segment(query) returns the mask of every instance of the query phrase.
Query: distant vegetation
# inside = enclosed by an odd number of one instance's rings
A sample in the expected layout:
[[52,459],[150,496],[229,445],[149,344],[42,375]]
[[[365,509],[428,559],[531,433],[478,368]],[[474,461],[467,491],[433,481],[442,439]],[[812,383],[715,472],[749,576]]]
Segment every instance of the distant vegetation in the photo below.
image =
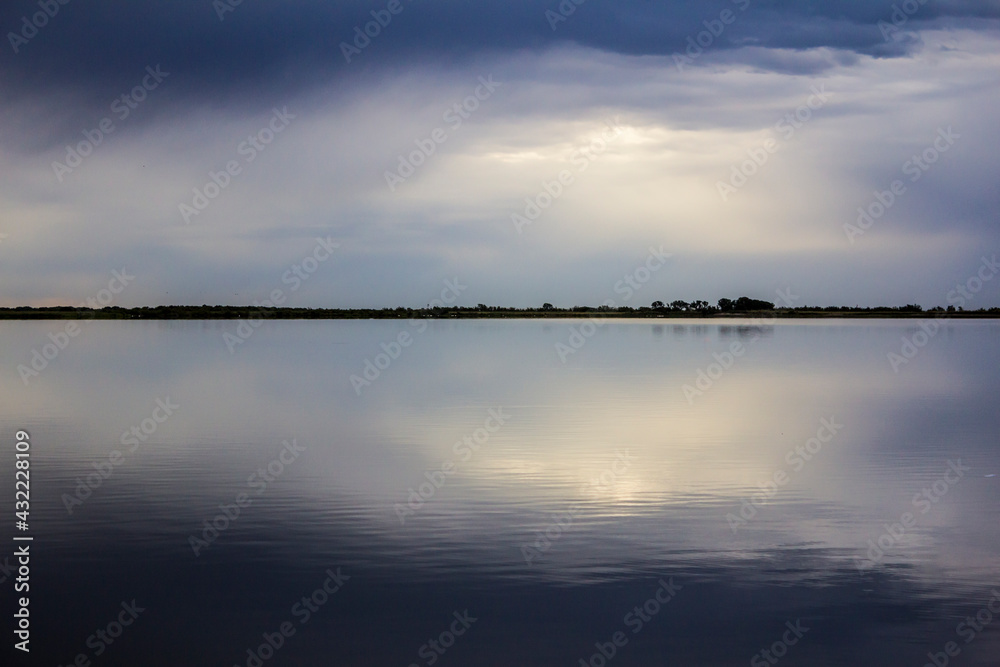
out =
[[475,307],[457,306],[418,308],[349,309],[309,308],[275,308],[248,306],[166,306],[131,308],[109,307],[98,309],[66,307],[30,307],[0,308],[0,319],[139,319],[160,320],[183,319],[398,319],[421,318],[519,318],[584,317],[594,315],[613,317],[729,317],[764,313],[782,317],[1000,317],[1000,308],[967,311],[953,306],[932,308],[925,311],[920,305],[886,306],[868,308],[840,306],[805,306],[790,308],[776,307],[774,303],[742,296],[734,300],[723,297],[714,306],[703,300],[665,302],[656,300],[648,307],[577,306],[562,309],[546,302],[539,308],[517,308],[479,304]]

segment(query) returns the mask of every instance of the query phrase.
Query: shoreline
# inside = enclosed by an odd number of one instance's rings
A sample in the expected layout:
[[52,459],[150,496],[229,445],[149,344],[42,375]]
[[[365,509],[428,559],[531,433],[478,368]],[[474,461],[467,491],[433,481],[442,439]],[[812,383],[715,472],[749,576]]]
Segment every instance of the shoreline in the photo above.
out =
[[595,308],[556,310],[504,308],[483,309],[454,307],[422,309],[328,309],[213,306],[160,306],[136,308],[109,307],[101,309],[62,307],[35,308],[31,307],[0,308],[0,320],[226,320],[249,319],[324,320],[383,319],[387,320],[428,319],[587,319],[591,318],[668,320],[673,319],[728,320],[766,317],[782,319],[1000,319],[1000,309],[949,312],[944,310],[913,311],[887,308],[830,310],[819,308],[781,309],[738,312],[682,311],[656,310],[649,308],[622,310],[599,310]]

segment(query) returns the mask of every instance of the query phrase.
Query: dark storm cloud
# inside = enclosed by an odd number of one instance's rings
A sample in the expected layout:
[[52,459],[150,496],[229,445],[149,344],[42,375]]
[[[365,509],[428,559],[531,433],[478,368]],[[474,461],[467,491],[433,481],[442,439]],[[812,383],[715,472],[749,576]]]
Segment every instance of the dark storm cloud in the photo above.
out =
[[[588,47],[631,55],[667,55],[684,50],[689,41],[727,9],[735,18],[710,45],[710,51],[724,51],[743,46],[801,49],[824,46],[869,55],[890,56],[903,54],[915,41],[898,32],[888,40],[876,23],[891,18],[893,2],[796,2],[780,0],[726,0],[720,1],[586,0],[578,6],[571,0],[484,0],[477,2],[399,0],[400,12],[349,66],[342,52],[341,42],[353,42],[354,28],[372,20],[371,11],[383,12],[390,0],[328,2],[244,0],[233,8],[227,4],[237,0],[163,0],[86,2],[82,0],[40,0],[56,13],[34,34],[23,22],[41,11],[38,0],[15,0],[0,7],[0,23],[5,37],[0,58],[0,84],[8,95],[43,90],[103,91],[104,85],[128,86],[145,65],[159,63],[176,74],[184,91],[207,97],[261,85],[294,89],[320,82],[340,72],[363,72],[373,67],[394,66],[420,59],[463,60],[480,52],[542,48],[567,40]],[[911,30],[941,23],[993,26],[1000,13],[998,3],[967,0],[910,1],[915,11],[901,28]],[[10,35],[34,35],[25,41]],[[760,60],[756,66],[769,67],[768,60]]]

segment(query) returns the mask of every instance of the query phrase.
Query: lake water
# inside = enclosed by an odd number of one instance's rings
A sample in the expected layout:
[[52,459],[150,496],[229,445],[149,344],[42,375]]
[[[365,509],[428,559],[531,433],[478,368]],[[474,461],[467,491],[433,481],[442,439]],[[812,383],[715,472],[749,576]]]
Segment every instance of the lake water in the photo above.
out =
[[[13,510],[14,433],[24,428],[31,442],[31,664],[160,665],[748,665],[920,665],[946,659],[960,665],[995,665],[1000,659],[1000,323],[963,321],[945,324],[928,337],[914,321],[780,321],[769,327],[741,321],[610,321],[574,337],[582,321],[272,321],[235,344],[237,322],[79,322],[80,331],[26,386],[16,370],[67,326],[65,322],[0,322],[2,506]],[[3,575],[5,652],[27,664],[13,648],[14,574]],[[7,568],[14,559],[14,518],[0,528]],[[903,339],[920,343],[902,354]]]

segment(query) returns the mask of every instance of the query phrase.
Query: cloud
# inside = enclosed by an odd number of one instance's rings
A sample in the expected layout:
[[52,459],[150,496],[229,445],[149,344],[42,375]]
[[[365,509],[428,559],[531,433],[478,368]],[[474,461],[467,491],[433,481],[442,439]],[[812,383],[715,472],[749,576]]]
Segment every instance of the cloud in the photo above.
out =
[[[440,291],[441,280],[458,276],[469,284],[469,303],[599,303],[653,244],[676,254],[679,270],[663,275],[656,298],[713,299],[743,291],[767,298],[777,287],[798,286],[813,303],[940,302],[950,283],[997,245],[994,77],[1000,52],[988,6],[928,2],[904,27],[948,25],[893,42],[906,57],[885,57],[874,22],[892,9],[841,4],[753,3],[694,63],[678,68],[673,55],[690,33],[734,3],[601,3],[590,0],[552,32],[545,18],[546,3],[462,5],[410,3],[350,67],[338,47],[372,6],[300,3],[292,9],[246,2],[219,21],[209,4],[152,3],[141,17],[131,5],[68,5],[16,55],[4,54],[0,75],[16,94],[0,102],[0,181],[6,305],[78,301],[91,295],[123,264],[139,276],[122,303],[246,303],[266,296],[321,235],[339,238],[344,251],[297,292],[294,305],[422,305]],[[962,137],[862,238],[850,244],[842,228],[948,125]],[[563,173],[573,177],[539,219],[519,234],[511,220]],[[112,111],[115,97],[132,90],[161,58],[168,76],[123,118]],[[724,202],[718,187],[770,139],[779,149]],[[296,116],[251,162],[240,147],[266,129],[276,107]],[[53,170],[106,119],[115,126],[69,174]],[[392,190],[386,179],[438,130],[447,138]],[[202,211],[186,222],[179,205],[192,206],[231,161],[240,169]],[[487,99],[473,99],[485,76],[502,83]],[[831,92],[830,103],[805,109],[817,85]],[[809,116],[787,137],[783,119],[804,111]],[[615,117],[622,131],[602,147],[600,136]],[[655,45],[643,36],[660,28],[675,36]],[[504,30],[528,14],[542,27]],[[44,69],[72,62],[48,79]],[[79,45],[76,57],[59,50]]]
[[[712,51],[725,51],[744,46],[799,50],[823,47],[869,55],[903,55],[913,46],[903,32],[888,39],[877,23],[892,20],[894,2],[796,2],[756,0],[650,2],[643,0],[573,2],[550,0],[485,0],[476,3],[399,0],[397,14],[388,13],[388,2],[303,0],[292,4],[273,1],[244,2],[221,13],[218,8],[229,2],[151,0],[140,5],[123,1],[65,4],[25,43],[14,44],[19,33],[32,34],[23,22],[39,11],[35,3],[22,1],[4,4],[0,16],[9,44],[0,57],[0,80],[6,90],[20,94],[73,90],[83,97],[105,94],[105,89],[130,85],[146,65],[160,63],[175,73],[188,94],[202,98],[254,93],[262,86],[284,93],[375,68],[397,67],[400,62],[432,61],[439,63],[525,49],[538,50],[570,42],[589,48],[629,55],[670,55],[684,50],[705,29],[719,33],[710,40]],[[901,26],[903,31],[925,30],[936,26],[996,28],[1000,7],[996,2],[910,0],[915,10]],[[372,42],[348,65],[341,45],[355,42],[355,30],[378,18],[387,25],[368,27]],[[722,11],[731,12],[732,22],[721,24]]]

